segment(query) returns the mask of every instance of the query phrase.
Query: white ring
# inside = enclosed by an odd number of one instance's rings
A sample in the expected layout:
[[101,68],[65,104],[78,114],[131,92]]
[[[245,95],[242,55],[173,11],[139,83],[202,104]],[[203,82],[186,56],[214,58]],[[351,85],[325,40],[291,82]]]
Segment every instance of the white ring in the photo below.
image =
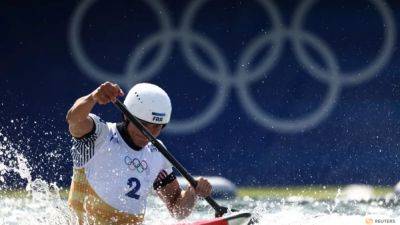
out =
[[[81,2],[78,6],[72,17],[71,24],[70,23],[69,42],[75,59],[80,69],[91,78],[99,82],[110,81],[115,82],[122,79],[121,85],[128,86],[139,81],[149,79],[156,74],[147,73],[143,75],[139,73],[131,74],[127,73],[123,74],[119,74],[106,71],[98,66],[92,61],[89,58],[84,51],[81,42],[80,34],[83,18],[90,7],[94,4],[96,0],[87,0]],[[171,30],[171,22],[165,7],[163,7],[159,1],[149,0],[142,2],[148,3],[151,8],[155,11],[161,26],[161,30],[165,32]],[[162,64],[159,62],[165,60],[167,55],[165,53],[171,47],[164,43],[163,48],[158,55],[156,62]],[[127,65],[128,70],[132,70],[132,67]],[[157,67],[153,62],[151,66]],[[144,45],[146,45],[147,41],[144,41]]]
[[[253,100],[248,90],[248,85],[243,85],[246,83],[238,83],[238,95],[242,105],[251,118],[264,127],[283,133],[289,133],[300,132],[314,127],[321,121],[327,117],[333,108],[338,98],[341,88],[341,84],[337,78],[338,76],[337,63],[332,53],[330,53],[328,47],[317,49],[324,58],[329,67],[332,79],[329,79],[329,90],[325,97],[322,104],[312,113],[297,119],[280,119],[275,117],[270,114],[263,111]],[[308,33],[304,33],[298,38],[309,43],[311,46],[316,43],[318,43],[317,47],[324,46],[320,40]],[[294,35],[298,35],[288,30],[285,36],[290,38]]]
[[[147,39],[142,42],[138,45],[130,56],[127,61],[125,72],[125,80],[124,84],[127,89],[131,88],[133,85],[140,81],[150,80],[165,64],[167,60],[168,56],[172,50],[172,43],[173,33],[166,31],[161,32],[151,36]],[[161,43],[161,49],[158,54],[147,67],[139,71],[137,69],[139,66],[146,53],[152,49],[152,47],[157,45],[157,43]]]
[[[190,3],[183,14],[179,29],[173,28],[168,12],[160,2],[155,0],[149,0],[145,1],[157,15],[161,26],[161,30],[148,37],[134,48],[127,61],[123,75],[106,71],[94,64],[86,55],[81,44],[80,33],[83,17],[95,0],[86,0],[79,5],[73,15],[70,26],[69,40],[74,58],[81,70],[91,78],[100,82],[108,80],[119,83],[127,88],[137,82],[150,79],[160,71],[172,50],[173,41],[178,41],[181,53],[186,57],[188,64],[198,76],[216,86],[217,90],[209,105],[200,113],[187,119],[177,120],[172,120],[166,130],[171,133],[184,133],[195,132],[209,125],[223,110],[226,102],[231,93],[231,88],[237,88],[237,95],[246,113],[259,124],[266,128],[281,132],[300,132],[314,127],[329,115],[337,100],[343,85],[355,85],[372,78],[389,60],[392,54],[396,36],[395,24],[392,12],[383,0],[369,0],[375,5],[382,16],[385,26],[384,41],[380,52],[371,65],[361,70],[347,73],[342,72],[334,54],[325,42],[309,32],[302,30],[306,14],[310,9],[315,0],[305,0],[297,9],[290,27],[286,28],[283,24],[277,8],[272,1],[256,0],[268,15],[272,23],[272,29],[265,35],[260,35],[252,39],[242,52],[234,71],[230,71],[229,65],[220,48],[208,38],[191,29],[197,11],[209,0],[195,0]],[[294,47],[294,52],[299,63],[303,65],[309,74],[330,87],[322,103],[317,109],[305,116],[295,119],[280,119],[263,111],[252,98],[247,87],[268,74],[281,56],[285,39],[289,40]],[[305,43],[312,47],[320,54],[327,65],[328,69],[321,68],[310,56],[305,50]],[[162,45],[153,60],[143,69],[138,69],[149,51],[158,45]],[[251,65],[260,49],[267,44],[273,45],[269,53],[261,58],[260,63],[256,65]],[[206,65],[194,51],[194,46],[200,47],[212,61],[213,66]]]
[[[340,71],[340,75],[339,78],[342,83],[346,85],[356,85],[373,78],[377,73],[389,60],[393,52],[396,35],[396,28],[393,16],[393,14],[390,9],[383,0],[369,0],[376,6],[382,17],[385,30],[383,44],[379,54],[370,65],[363,69],[352,72],[346,72]],[[327,79],[326,75],[324,75],[324,69],[321,69],[319,65],[308,55],[303,45],[296,43],[296,51],[298,51],[303,63],[310,72],[312,70],[316,78],[322,80]],[[293,21],[292,29],[296,31],[300,31],[305,19],[305,15],[310,9],[315,0],[305,0],[296,11]],[[294,42],[298,42],[296,38]]]
[[[261,35],[256,38],[252,41],[250,43],[240,57],[238,61],[238,65],[235,76],[236,80],[235,85],[240,84],[253,82],[260,79],[272,69],[275,63],[280,57],[283,47],[283,39],[285,38],[284,31],[281,29],[268,33],[265,37],[265,35]],[[251,63],[253,59],[257,54],[259,50],[261,50],[263,45],[268,44],[266,43],[272,42],[272,48],[271,52],[266,60],[258,64],[263,64],[252,70],[248,68]],[[277,42],[279,43],[275,46],[273,44]],[[278,40],[280,41],[273,41]]]

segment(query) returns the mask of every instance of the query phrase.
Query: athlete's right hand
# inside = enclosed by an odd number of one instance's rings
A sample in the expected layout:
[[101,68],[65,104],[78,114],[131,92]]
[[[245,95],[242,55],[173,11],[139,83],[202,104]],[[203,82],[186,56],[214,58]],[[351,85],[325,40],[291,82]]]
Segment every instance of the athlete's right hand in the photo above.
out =
[[102,84],[95,90],[90,94],[91,98],[97,103],[101,105],[103,105],[107,104],[111,102],[115,102],[117,98],[124,95],[124,93],[120,87],[116,84],[110,82],[106,82]]

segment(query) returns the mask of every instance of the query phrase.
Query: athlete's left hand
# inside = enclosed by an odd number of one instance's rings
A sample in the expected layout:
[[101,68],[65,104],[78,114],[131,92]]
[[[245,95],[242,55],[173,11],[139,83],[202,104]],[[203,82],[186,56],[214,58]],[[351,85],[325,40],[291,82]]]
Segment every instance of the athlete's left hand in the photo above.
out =
[[207,197],[211,195],[212,187],[208,180],[202,177],[200,177],[200,178],[195,181],[197,181],[197,185],[195,189],[196,194],[201,197]]

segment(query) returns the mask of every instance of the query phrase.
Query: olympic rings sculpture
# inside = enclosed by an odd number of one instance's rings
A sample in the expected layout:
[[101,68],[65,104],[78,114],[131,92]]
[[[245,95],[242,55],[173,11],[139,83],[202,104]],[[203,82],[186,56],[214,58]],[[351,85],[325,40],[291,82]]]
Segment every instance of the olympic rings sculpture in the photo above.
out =
[[[387,63],[392,55],[396,38],[396,28],[393,13],[384,0],[369,0],[376,8],[382,17],[384,26],[384,39],[378,54],[367,67],[354,71],[343,71],[338,63],[337,58],[328,44],[310,32],[303,29],[307,14],[317,0],[304,0],[296,10],[290,26],[284,26],[278,9],[272,1],[262,0],[256,0],[267,14],[272,22],[272,29],[266,34],[261,34],[250,41],[241,54],[235,68],[231,71],[225,58],[218,46],[205,36],[195,31],[191,27],[197,13],[208,0],[193,0],[184,12],[179,28],[174,28],[166,8],[160,1],[154,0],[142,1],[150,6],[161,25],[161,29],[140,43],[133,51],[127,61],[123,74],[118,74],[104,70],[91,61],[83,49],[80,35],[83,19],[89,8],[94,4],[96,0],[87,0],[80,3],[73,14],[70,26],[69,41],[75,61],[81,70],[92,79],[99,82],[110,80],[129,86],[140,81],[149,80],[157,74],[165,64],[167,57],[171,53],[173,42],[178,42],[182,53],[187,60],[188,64],[199,77],[216,85],[218,89],[213,100],[203,111],[191,118],[180,120],[172,120],[167,127],[167,131],[173,133],[188,133],[197,131],[207,126],[222,112],[224,104],[229,96],[231,89],[236,89],[239,100],[245,111],[256,123],[268,129],[283,133],[296,133],[315,127],[328,116],[335,105],[343,87],[357,85],[374,77]],[[285,39],[293,43],[295,56],[299,62],[312,77],[328,86],[328,91],[319,107],[307,115],[294,119],[282,119],[263,111],[252,98],[248,89],[249,84],[258,81],[273,68],[281,55]],[[271,52],[254,68],[248,68],[258,52],[268,44],[272,45]],[[161,46],[151,63],[139,72],[138,68],[145,55],[156,45]],[[195,45],[201,48],[214,63],[216,69],[211,68],[203,63],[193,49]],[[306,51],[305,44],[311,46],[322,58],[328,68],[321,68]]]

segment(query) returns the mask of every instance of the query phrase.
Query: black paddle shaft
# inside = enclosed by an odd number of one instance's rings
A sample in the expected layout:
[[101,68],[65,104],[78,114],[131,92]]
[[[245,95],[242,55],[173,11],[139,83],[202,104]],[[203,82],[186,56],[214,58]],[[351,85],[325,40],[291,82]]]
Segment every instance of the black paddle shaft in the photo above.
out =
[[[175,158],[166,148],[166,147],[159,142],[144,126],[136,117],[131,114],[123,103],[119,100],[118,98],[114,104],[129,120],[131,122],[140,130],[143,134],[163,155],[180,173],[184,177],[187,179],[191,186],[195,187],[197,186],[197,182],[179,162]],[[209,196],[204,199],[214,208],[216,217],[220,217],[227,213],[227,208],[219,205],[214,199]],[[237,211],[236,209],[231,211]]]

